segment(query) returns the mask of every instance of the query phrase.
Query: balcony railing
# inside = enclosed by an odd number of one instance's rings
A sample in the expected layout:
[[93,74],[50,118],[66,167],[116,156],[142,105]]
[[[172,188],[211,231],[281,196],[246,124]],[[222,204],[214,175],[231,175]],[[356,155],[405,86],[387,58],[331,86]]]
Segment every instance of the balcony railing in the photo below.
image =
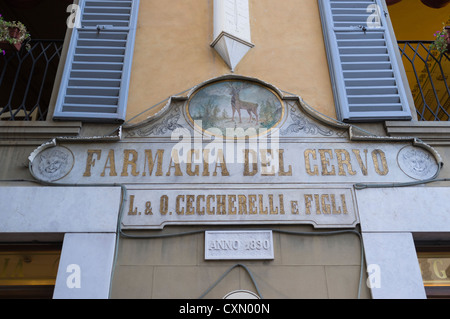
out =
[[398,44],[416,108],[418,120],[425,121],[450,121],[450,91],[449,87],[450,81],[450,53],[440,54],[438,52],[430,50],[431,41],[399,41]]
[[7,121],[42,121],[46,120],[51,96],[61,54],[63,44],[63,40],[32,40],[30,43],[31,47],[29,51],[22,48],[20,52],[7,52],[5,56],[0,55],[0,120]]
[[[19,52],[9,52],[4,56],[0,56],[0,120],[15,121],[42,121],[46,120],[54,82],[61,54],[63,44],[63,40],[32,40],[29,52],[23,49]],[[440,55],[429,49],[431,41],[398,41],[400,52],[413,96],[418,118],[422,121],[450,121],[450,53]]]

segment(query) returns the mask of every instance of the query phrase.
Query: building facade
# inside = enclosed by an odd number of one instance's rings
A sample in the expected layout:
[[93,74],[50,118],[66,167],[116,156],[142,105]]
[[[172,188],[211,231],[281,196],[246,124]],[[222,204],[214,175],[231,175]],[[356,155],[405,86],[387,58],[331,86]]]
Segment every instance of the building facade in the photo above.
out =
[[[343,298],[382,299],[448,297],[450,283],[446,270],[450,264],[448,183],[450,85],[450,51],[439,52],[431,46],[437,31],[450,24],[449,1],[321,0],[209,0],[205,1],[103,0],[45,1],[6,1],[0,7],[3,19],[24,21],[33,37],[18,52],[8,45],[0,61],[0,155],[3,163],[0,173],[0,297],[177,299],[268,298],[274,299]],[[49,17],[41,26],[36,21],[36,15]]]

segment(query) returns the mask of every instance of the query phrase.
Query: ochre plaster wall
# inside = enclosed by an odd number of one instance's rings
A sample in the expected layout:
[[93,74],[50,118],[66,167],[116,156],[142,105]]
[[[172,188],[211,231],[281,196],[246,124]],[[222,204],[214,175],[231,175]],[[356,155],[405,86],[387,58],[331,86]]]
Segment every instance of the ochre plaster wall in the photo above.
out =
[[[367,277],[365,270],[360,282],[361,266],[361,241],[355,234],[347,233],[325,236],[315,235],[311,227],[291,226],[273,228],[292,232],[292,234],[273,233],[274,245],[274,260],[229,260],[204,260],[204,232],[176,237],[174,234],[203,230],[223,230],[228,228],[200,227],[169,227],[161,232],[133,232],[132,235],[155,236],[171,233],[172,237],[145,239],[120,238],[119,252],[112,285],[111,298],[128,299],[196,299],[202,296],[206,299],[220,299],[230,292],[243,289],[256,293],[256,284],[263,298],[274,299],[357,299],[360,286],[360,298],[365,299],[370,298],[370,291],[366,284]],[[225,276],[219,283],[215,284],[228,270],[237,264],[245,265],[254,278],[254,283],[244,268],[236,267]],[[306,231],[310,235],[295,235]],[[272,228],[266,225],[266,229]]]
[[[172,0],[166,1],[146,0],[140,2],[140,6],[128,104],[127,119],[132,123],[142,120],[160,109],[162,105],[131,121],[130,119],[162,100],[181,92],[212,78],[231,73],[224,61],[210,45],[213,39],[213,0],[205,0],[193,2]],[[331,117],[336,117],[317,0],[287,0],[281,1],[259,0],[249,0],[252,42],[255,46],[236,67],[235,74],[253,77],[269,83],[285,91],[299,95],[309,104],[319,111]]]
[[[271,261],[208,261],[204,259],[204,234],[148,239],[133,239],[121,238],[112,290],[111,298],[197,298],[234,264],[243,263],[250,268],[265,298],[356,298],[360,279],[361,241],[353,234],[330,236],[291,236],[278,233],[274,235],[275,258]],[[128,120],[168,97],[189,89],[209,79],[232,73],[226,64],[211,46],[213,31],[213,0],[191,1],[170,1],[141,0],[128,103]],[[326,115],[335,117],[335,110],[317,0],[286,0],[282,1],[264,0],[249,0],[252,42],[255,46],[236,67],[235,74],[256,78],[271,84],[282,90],[299,95],[309,104]],[[255,287],[243,269],[237,267],[204,298],[221,298],[231,290],[244,289],[254,291]],[[145,232],[141,234],[153,236],[168,233],[182,233],[199,227],[169,227],[163,231]],[[161,109],[164,103],[130,122],[142,120]],[[362,298],[370,298],[364,276],[362,283]],[[310,227],[293,227],[283,229],[314,232]],[[215,227],[205,227],[210,230]]]

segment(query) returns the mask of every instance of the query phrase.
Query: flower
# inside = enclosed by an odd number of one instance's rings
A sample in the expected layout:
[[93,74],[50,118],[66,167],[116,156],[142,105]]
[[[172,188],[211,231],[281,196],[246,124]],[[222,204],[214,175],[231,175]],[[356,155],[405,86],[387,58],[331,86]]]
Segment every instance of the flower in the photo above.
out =
[[[0,42],[7,42],[13,45],[21,43],[30,38],[30,34],[28,33],[27,29],[23,23],[16,21],[5,21],[2,15],[0,13]],[[11,35],[10,30],[15,28],[18,29],[18,33],[15,37]],[[1,50],[1,54],[5,55],[5,51]]]
[[447,36],[447,32],[445,28],[445,24],[443,24],[444,26],[442,30],[440,30],[436,31],[434,35],[435,39],[433,43],[430,45],[430,49],[435,50],[442,54],[446,53],[449,50],[447,49],[448,45],[446,37]]

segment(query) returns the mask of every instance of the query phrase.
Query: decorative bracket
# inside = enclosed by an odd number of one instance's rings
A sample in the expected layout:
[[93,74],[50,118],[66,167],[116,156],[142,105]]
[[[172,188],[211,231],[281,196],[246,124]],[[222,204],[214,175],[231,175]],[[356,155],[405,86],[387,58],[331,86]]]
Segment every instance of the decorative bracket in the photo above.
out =
[[214,0],[214,40],[210,45],[216,50],[233,72],[237,65],[247,53],[254,46],[251,42],[250,30],[249,7],[248,0]]

